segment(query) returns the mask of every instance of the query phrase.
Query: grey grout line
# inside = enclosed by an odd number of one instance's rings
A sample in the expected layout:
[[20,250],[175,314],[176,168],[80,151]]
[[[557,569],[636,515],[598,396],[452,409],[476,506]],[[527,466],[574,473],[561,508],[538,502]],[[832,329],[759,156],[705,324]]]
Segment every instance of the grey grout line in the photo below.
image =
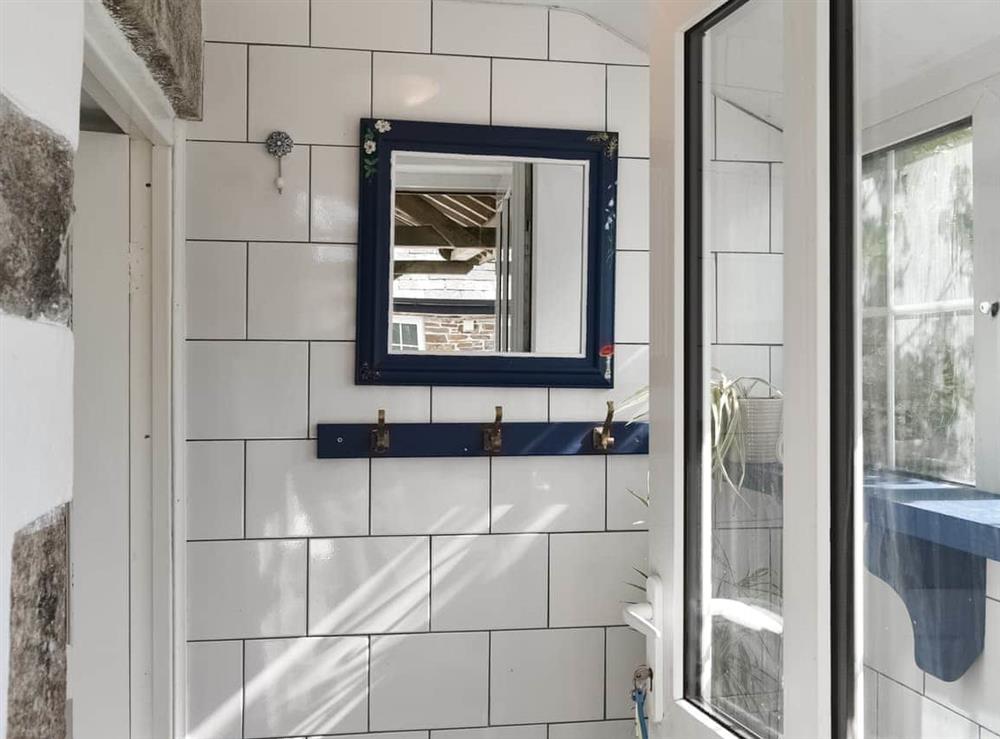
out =
[[434,0],[430,0],[430,5],[429,12],[430,18],[429,29],[430,33],[429,46],[429,53],[434,54]]
[[371,732],[371,675],[372,653],[372,636],[368,634],[367,667],[367,692],[366,696],[367,708],[367,731]]
[[585,66],[606,66],[641,69],[648,69],[651,65],[625,62],[592,61],[568,59],[553,59],[533,57],[523,57],[504,55],[494,55],[451,52],[430,52],[399,49],[375,49],[359,47],[297,44],[272,42],[259,42],[212,40],[206,40],[205,44],[232,45],[245,45],[255,47],[290,48],[295,49],[313,49],[373,53],[392,55],[427,56],[477,59],[492,58],[505,61],[525,61],[541,63],[551,62],[561,64],[573,64]]
[[602,623],[582,626],[538,626],[503,628],[455,629],[410,631],[397,631],[360,633],[352,632],[325,632],[246,637],[219,637],[186,639],[185,644],[280,641],[332,638],[363,638],[389,636],[467,635],[493,633],[517,633],[559,631],[596,631],[608,629],[627,628],[620,623],[615,624]]
[[247,487],[248,489],[247,478],[248,443],[245,439],[243,442],[243,500],[242,533],[242,539],[246,541],[247,531]]
[[241,672],[242,676],[241,685],[241,737],[246,737],[246,641],[241,639]]
[[[527,535],[555,537],[575,536],[597,534],[630,534],[643,535],[648,534],[648,529],[606,529],[596,528],[564,531],[525,530],[502,532],[469,531],[458,533],[437,534],[425,533],[398,533],[366,534],[362,532],[351,534],[321,535],[256,536],[233,538],[199,538],[187,539],[185,543],[196,544],[243,542],[293,542],[298,541],[354,539],[370,537],[389,538],[406,538],[436,536],[492,537],[521,536]],[[780,529],[780,523],[772,526],[768,526],[752,524],[748,526],[729,526],[733,529]]]

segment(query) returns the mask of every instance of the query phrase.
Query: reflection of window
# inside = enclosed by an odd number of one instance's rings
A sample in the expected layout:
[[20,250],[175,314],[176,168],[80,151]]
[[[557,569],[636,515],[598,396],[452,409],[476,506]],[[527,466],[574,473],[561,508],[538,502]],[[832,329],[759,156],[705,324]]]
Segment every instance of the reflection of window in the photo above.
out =
[[391,351],[420,351],[424,349],[425,343],[422,319],[415,317],[394,317],[392,325],[392,332]]
[[863,415],[866,467],[902,470],[962,482],[974,482],[974,404],[972,127],[963,123],[864,157],[861,190],[863,285]]

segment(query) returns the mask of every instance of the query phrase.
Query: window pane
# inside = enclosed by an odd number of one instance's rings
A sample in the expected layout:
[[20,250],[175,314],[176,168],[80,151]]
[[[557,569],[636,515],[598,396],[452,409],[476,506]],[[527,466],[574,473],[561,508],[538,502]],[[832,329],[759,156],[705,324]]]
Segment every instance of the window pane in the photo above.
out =
[[864,158],[863,165],[860,200],[862,231],[862,293],[864,306],[885,306],[887,298],[887,254],[889,214],[889,185],[888,156],[884,153]]
[[921,140],[895,150],[893,242],[892,246],[894,301],[897,306],[972,298],[972,128],[963,128]]
[[895,419],[896,465],[898,469],[953,481],[971,483],[975,481],[974,434],[973,313],[968,312],[900,318],[896,322],[895,359]]
[[701,304],[687,309],[700,313],[703,346],[687,348],[703,360],[700,368],[701,417],[688,439],[700,452],[701,474],[688,490],[688,506],[699,513],[697,520],[688,522],[698,535],[689,539],[687,557],[698,562],[698,576],[689,580],[688,642],[686,695],[723,723],[760,737],[780,737],[783,729],[782,623],[782,378],[783,308],[782,182],[783,122],[781,31],[783,24],[782,3],[750,0],[708,30],[702,38],[704,72],[701,183],[703,236],[697,245],[703,289]]
[[862,393],[863,407],[864,469],[882,470],[890,467],[890,406],[888,350],[889,342],[888,335],[889,317],[867,318],[863,322],[862,344],[863,386]]

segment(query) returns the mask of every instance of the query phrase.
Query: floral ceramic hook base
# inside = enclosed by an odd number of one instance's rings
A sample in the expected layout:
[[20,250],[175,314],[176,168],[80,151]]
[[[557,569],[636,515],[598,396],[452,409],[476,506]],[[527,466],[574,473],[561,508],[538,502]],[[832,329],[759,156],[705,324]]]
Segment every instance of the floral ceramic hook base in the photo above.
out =
[[284,181],[282,174],[282,166],[281,162],[283,157],[291,153],[294,143],[290,135],[283,131],[274,131],[270,133],[265,141],[265,146],[268,153],[277,159],[278,163],[278,176],[274,182],[280,195],[283,191]]

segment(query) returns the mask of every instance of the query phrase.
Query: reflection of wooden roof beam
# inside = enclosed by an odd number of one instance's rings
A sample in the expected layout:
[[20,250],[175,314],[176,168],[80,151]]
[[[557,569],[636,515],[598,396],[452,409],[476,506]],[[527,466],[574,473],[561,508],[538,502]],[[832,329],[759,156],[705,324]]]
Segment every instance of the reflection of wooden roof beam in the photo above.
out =
[[398,277],[405,274],[456,275],[466,275],[475,267],[487,260],[489,256],[487,252],[483,251],[469,259],[461,261],[400,260],[393,261],[394,277]]
[[[396,224],[394,242],[396,246],[422,246],[446,248],[451,248],[434,227],[430,226],[406,225]],[[470,232],[475,238],[478,245],[474,248],[463,248],[458,251],[466,252],[470,251],[474,253],[483,248],[493,249],[495,245],[496,233],[494,228],[480,228]]]
[[408,193],[396,193],[396,206],[404,210],[407,215],[412,219],[427,226],[431,226],[444,238],[448,245],[460,247],[476,247],[481,245],[481,241],[472,230],[460,225],[443,213],[436,207],[419,195]]

